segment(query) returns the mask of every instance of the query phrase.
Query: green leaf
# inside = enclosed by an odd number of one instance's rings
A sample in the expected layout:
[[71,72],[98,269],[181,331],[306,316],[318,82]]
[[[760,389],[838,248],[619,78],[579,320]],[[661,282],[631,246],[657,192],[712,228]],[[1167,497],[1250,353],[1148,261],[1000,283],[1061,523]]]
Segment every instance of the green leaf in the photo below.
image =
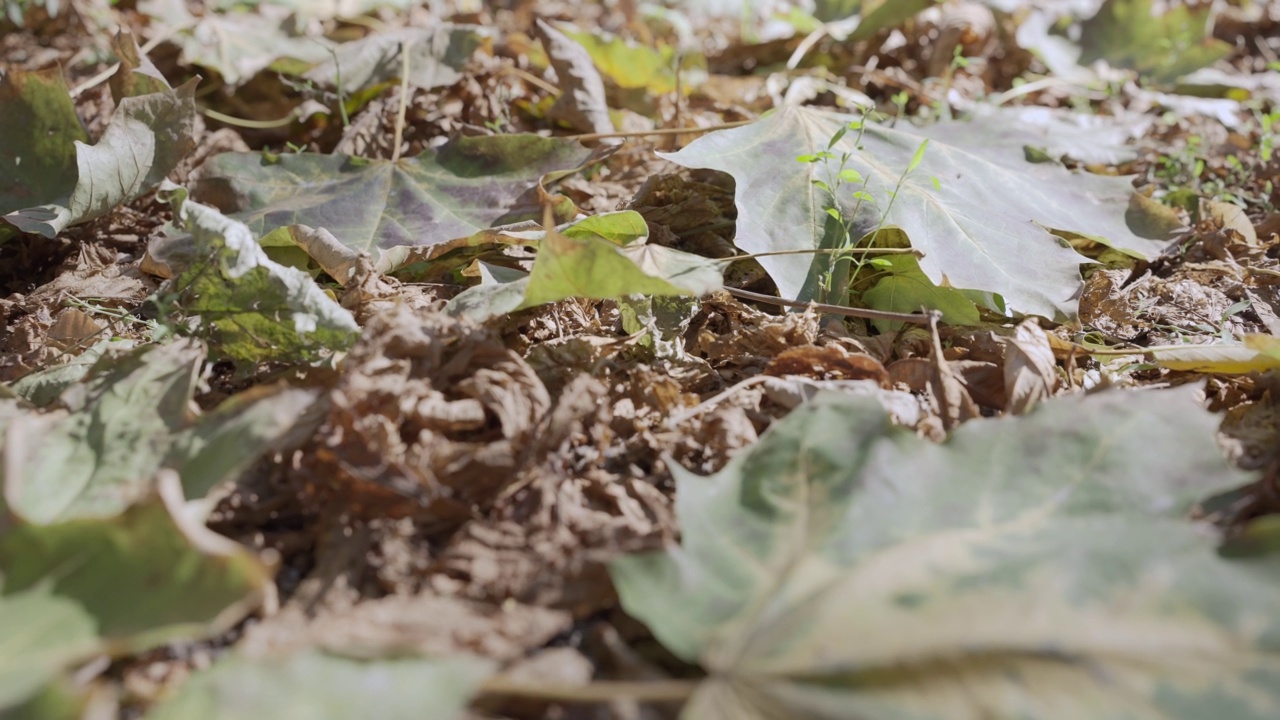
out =
[[50,586],[46,584],[0,597],[0,711],[22,703],[35,695],[72,662],[86,658],[99,647],[95,620],[76,603],[52,594]]
[[185,526],[172,514],[171,503],[152,499],[111,518],[72,520],[50,525],[17,524],[0,537],[0,566],[5,570],[3,596],[8,598],[31,588],[46,587],[60,600],[74,602],[93,618],[97,633],[117,651],[127,652],[178,639],[190,639],[226,630],[257,605],[269,576],[264,566],[238,545],[201,527]]
[[[922,272],[915,257],[911,255],[894,255],[877,259],[891,272],[862,294],[862,300],[868,307],[880,310],[908,313],[921,311],[921,307],[940,311],[945,322],[955,325],[979,325],[980,313],[974,301],[966,291],[935,286]],[[872,320],[873,324],[882,332],[888,332],[901,327],[901,322],[882,320]]]
[[1229,43],[1213,38],[1208,26],[1211,10],[1207,5],[1192,8],[1180,3],[1171,4],[1163,14],[1155,16],[1152,0],[1107,0],[1098,14],[1085,22],[1081,28],[1082,65],[1102,59],[1114,66],[1132,69],[1158,82],[1171,83],[1181,76],[1211,64],[1230,55],[1233,49]]
[[271,262],[247,226],[204,205],[187,200],[185,189],[166,183],[163,196],[174,206],[175,217],[191,234],[191,264],[180,269],[169,285],[184,313],[200,318],[199,332],[209,335],[215,355],[246,362],[283,361],[307,361],[350,346],[358,336],[358,327],[350,313],[322,291],[306,272]]
[[463,657],[435,660],[411,658],[364,661],[308,651],[281,658],[251,659],[234,655],[191,677],[174,695],[161,702],[146,716],[147,720],[242,720],[246,718],[270,718],[274,720],[347,720],[366,717],[381,720],[452,720],[460,716],[475,688],[493,671],[490,662]]
[[76,142],[88,142],[88,137],[77,116],[60,67],[35,72],[10,71],[0,81],[0,104],[5,110],[0,116],[0,213],[7,217],[13,212],[70,195],[77,181]]
[[[91,145],[78,121],[60,70],[33,74],[14,69],[0,83],[0,103],[6,108],[0,123],[0,165],[12,180],[0,180],[0,214],[19,230],[52,238],[69,226],[97,217],[155,188],[194,147],[193,133],[195,80],[175,90],[155,79],[116,85],[124,89],[152,89],[163,86],[164,91],[117,98],[117,108],[98,143]],[[119,73],[130,76],[137,71],[123,65]]]
[[377,269],[387,272],[414,260],[428,259],[460,245],[480,230],[525,219],[541,219],[541,207],[535,192],[540,179],[548,173],[579,168],[592,154],[575,141],[526,134],[459,138],[434,151],[395,162],[346,156],[303,153],[279,156],[256,153],[229,153],[216,156],[204,166],[202,178],[193,190],[193,196],[210,203],[247,225],[253,235],[259,238],[278,228],[299,225],[325,229],[352,255],[369,252]]
[[666,647],[710,673],[683,712],[687,718],[1023,718],[1034,720],[1093,718],[1275,718],[1280,711],[1280,556],[1230,562],[1217,555],[1213,533],[1183,518],[1196,499],[1246,480],[1225,462],[1216,446],[1217,419],[1197,406],[1193,388],[1157,393],[1115,392],[1047,401],[1027,416],[965,423],[941,446],[893,425],[876,402],[831,394],[800,407],[712,477],[677,470],[677,509],[683,535],[680,548],[616,560],[611,569],[625,610],[645,622]]
[[0,401],[0,479],[11,512],[32,523],[50,523],[79,518],[113,517],[152,492],[154,475],[164,466],[180,470],[188,498],[202,498],[216,483],[233,478],[291,431],[308,429],[302,413],[315,401],[312,391],[266,388],[235,396],[199,419],[189,410],[204,352],[199,345],[186,339],[159,345],[149,345],[130,352],[106,355],[96,363],[85,381],[62,392],[63,409],[42,413],[21,410],[11,401]]
[[714,260],[661,246],[647,244],[648,229],[642,216],[632,210],[592,216],[560,228],[549,236],[540,230],[522,233],[518,236],[521,242],[536,243],[538,250],[530,276],[503,283],[488,283],[468,289],[453,299],[446,308],[450,313],[480,321],[509,312],[573,297],[613,299],[634,295],[667,296],[702,296],[721,286],[722,276],[719,264]]
[[[671,92],[676,89],[676,49],[666,44],[656,48],[613,37],[608,37],[596,32],[569,31],[561,27],[561,31],[584,48],[599,72],[619,88],[645,91],[652,96]],[[686,71],[702,60],[700,56],[689,55],[684,58]],[[687,88],[690,84],[690,77],[687,72],[682,79]]]
[[[1075,297],[1081,285],[1078,265],[1088,260],[1063,245],[1045,227],[1103,238],[1114,247],[1149,258],[1163,248],[1164,242],[1138,236],[1125,221],[1133,188],[1127,179],[1069,172],[1060,167],[1024,163],[1017,144],[1004,154],[972,153],[960,145],[932,140],[917,172],[906,177],[888,213],[890,195],[920,147],[920,135],[867,123],[860,151],[847,136],[839,146],[851,155],[850,166],[866,178],[865,192],[876,201],[857,203],[854,193],[840,198],[843,215],[853,221],[854,236],[860,238],[881,225],[903,229],[914,248],[924,253],[919,267],[932,283],[1001,294],[1015,312],[1048,316],[1075,314]],[[800,107],[786,107],[751,125],[707,134],[680,151],[663,156],[686,167],[718,169],[735,176],[739,215],[737,245],[748,252],[811,250],[831,244],[826,234],[828,195],[815,189],[812,181],[830,179],[828,167],[796,163],[790,159],[821,144],[851,118]],[[784,297],[807,299],[815,297],[825,260],[799,255],[760,258]],[[941,178],[941,189],[935,188],[929,176]]]
[[913,155],[911,160],[907,168],[906,172],[909,173],[917,169],[923,160],[924,156],[929,141],[926,137],[920,144]]

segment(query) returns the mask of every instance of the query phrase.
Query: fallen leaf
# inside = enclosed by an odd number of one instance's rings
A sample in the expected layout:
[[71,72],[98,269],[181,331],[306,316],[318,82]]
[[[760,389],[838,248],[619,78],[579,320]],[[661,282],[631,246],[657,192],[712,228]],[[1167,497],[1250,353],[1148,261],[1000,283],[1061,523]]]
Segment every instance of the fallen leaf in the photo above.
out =
[[1137,393],[1114,392],[1048,401],[1026,416],[967,422],[940,446],[891,425],[884,411],[871,400],[826,396],[798,408],[713,477],[699,477],[675,467],[681,547],[617,559],[611,567],[623,606],[678,656],[708,672],[681,715],[688,718],[826,718],[1133,717],[1194,718],[1221,714],[1261,720],[1280,712],[1280,557],[1272,555],[1244,563],[1220,558],[1212,532],[1183,518],[1196,499],[1244,480],[1222,459],[1214,438],[1218,420],[1196,406],[1189,390]]
[[1058,370],[1054,353],[1047,334],[1034,319],[1028,319],[1018,325],[1013,335],[1004,340],[1007,349],[1003,370],[1007,404],[1004,411],[1014,415],[1027,413],[1040,402],[1052,396],[1058,381]]
[[412,658],[361,660],[312,651],[287,656],[256,659],[233,655],[190,678],[175,695],[161,702],[146,716],[148,720],[239,720],[250,717],[280,720],[346,720],[357,717],[374,717],[384,720],[451,720],[461,713],[474,690],[493,670],[491,663],[471,658],[428,659]]
[[[1047,227],[1102,238],[1114,247],[1144,257],[1155,255],[1165,243],[1137,236],[1125,221],[1133,188],[1126,179],[1069,172],[1059,167],[1027,163],[1017,172],[987,151],[980,155],[939,142],[931,143],[914,172],[906,172],[922,143],[917,135],[869,123],[855,148],[856,131],[847,133],[831,151],[852,154],[847,167],[862,174],[872,201],[856,202],[852,188],[840,198],[840,212],[853,221],[853,236],[859,239],[882,225],[900,228],[923,255],[919,267],[934,285],[999,293],[1013,311],[1050,317],[1075,314],[1074,296],[1081,286],[1078,265],[1087,261],[1043,228]],[[785,250],[809,250],[830,246],[835,239],[827,237],[829,196],[813,182],[820,179],[836,187],[835,168],[794,159],[826,146],[839,130],[859,118],[787,106],[749,126],[707,134],[681,151],[663,156],[686,167],[717,169],[732,174],[736,180],[738,246],[751,253]],[[812,298],[823,268],[822,261],[801,255],[759,258],[786,298]],[[890,209],[887,197],[905,176]],[[1020,145],[1010,149],[1021,156]]]

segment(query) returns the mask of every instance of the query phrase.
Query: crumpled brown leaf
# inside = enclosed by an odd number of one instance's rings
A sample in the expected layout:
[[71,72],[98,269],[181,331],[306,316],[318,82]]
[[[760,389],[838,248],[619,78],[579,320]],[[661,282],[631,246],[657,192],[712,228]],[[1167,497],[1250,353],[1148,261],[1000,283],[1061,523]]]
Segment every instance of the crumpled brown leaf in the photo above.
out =
[[543,20],[537,19],[536,32],[546,51],[551,65],[555,69],[562,94],[548,113],[551,118],[565,123],[574,129],[584,133],[611,133],[615,131],[609,112],[603,80],[585,49],[570,38]]

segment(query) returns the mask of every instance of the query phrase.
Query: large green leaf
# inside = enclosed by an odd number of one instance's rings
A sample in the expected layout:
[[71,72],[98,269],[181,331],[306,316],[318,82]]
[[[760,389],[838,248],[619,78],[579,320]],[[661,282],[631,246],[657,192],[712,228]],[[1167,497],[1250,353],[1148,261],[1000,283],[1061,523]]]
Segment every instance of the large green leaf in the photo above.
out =
[[459,138],[438,149],[394,162],[338,155],[298,154],[278,156],[255,153],[221,154],[209,162],[193,194],[244,222],[258,238],[278,228],[301,224],[327,230],[343,245],[355,251],[368,251],[379,269],[387,271],[407,262],[411,249],[445,245],[495,225],[542,217],[535,187],[544,174],[579,167],[592,153],[577,142],[526,134]]
[[1211,7],[1201,6],[1194,9],[1180,3],[1171,4],[1162,14],[1155,15],[1152,0],[1108,0],[1097,14],[1082,24],[1080,39],[1082,48],[1081,63],[1086,64],[1102,59],[1114,66],[1132,69],[1159,82],[1171,83],[1181,76],[1211,64],[1230,55],[1233,49],[1230,44],[1214,38],[1208,28]]
[[356,660],[310,651],[281,658],[255,659],[233,656],[193,676],[171,697],[160,703],[147,716],[147,720],[241,720],[245,718],[270,718],[274,720],[349,720],[353,718],[377,718],[381,720],[452,720],[459,716],[476,687],[493,669],[486,661],[464,657],[436,660],[413,658],[377,660]]
[[0,105],[5,109],[0,115],[0,162],[4,166],[0,177],[0,213],[5,215],[52,199],[69,196],[76,182],[76,141],[86,142],[88,137],[77,116],[60,68],[55,67],[44,71],[32,72],[10,71],[0,81]]
[[[98,143],[90,146],[77,118],[60,71],[33,74],[14,69],[0,83],[0,101],[6,109],[0,122],[0,161],[11,179],[0,180],[0,214],[10,223],[24,231],[52,238],[67,227],[102,215],[154,188],[194,146],[193,134],[195,80],[175,89],[116,98],[117,108]],[[152,77],[145,85],[118,81],[113,88],[159,87]],[[126,75],[140,71],[126,63],[118,73]],[[132,39],[125,37],[119,41],[132,44]],[[129,48],[136,58],[136,45]]]
[[163,195],[174,207],[176,220],[190,233],[187,265],[179,267],[168,288],[185,314],[199,317],[199,330],[209,336],[216,355],[246,362],[283,361],[307,361],[350,346],[358,336],[358,327],[352,315],[321,289],[306,272],[283,266],[269,259],[247,226],[209,207],[189,200],[183,188],[166,183]]
[[[857,148],[857,131],[848,132],[832,149],[833,154],[850,153],[848,167],[863,175],[871,201],[857,202],[848,183],[839,194],[840,211],[852,221],[855,238],[871,232],[882,223],[904,230],[913,246],[924,254],[919,267],[933,284],[1000,294],[1013,311],[1050,317],[1075,314],[1074,297],[1081,285],[1078,264],[1087,261],[1044,228],[1093,236],[1127,252],[1145,257],[1157,253],[1165,243],[1137,235],[1125,221],[1133,191],[1127,179],[1071,172],[1052,164],[1023,162],[1021,144],[1015,143],[1005,153],[973,153],[958,145],[931,142],[918,167],[907,175],[890,208],[890,196],[921,146],[920,135],[868,123]],[[796,158],[826,148],[836,132],[858,118],[788,106],[751,125],[709,134],[665,157],[686,167],[717,169],[734,175],[739,216],[736,244],[750,253],[809,250],[833,246],[830,194],[813,182],[818,179],[834,187],[839,163],[801,163]],[[813,298],[825,261],[800,254],[760,258],[785,297]]]
[[1214,534],[1182,518],[1196,498],[1245,479],[1225,463],[1215,444],[1216,419],[1196,406],[1191,389],[1155,393],[1113,393],[1049,401],[1027,416],[967,423],[939,446],[891,425],[884,411],[870,400],[829,395],[799,408],[712,478],[676,470],[682,546],[669,552],[625,557],[611,567],[624,606],[680,657],[701,663],[710,674],[684,711],[688,718],[796,718],[959,719],[1198,718],[1268,719],[1280,716],[1280,556],[1228,562],[1216,553]]

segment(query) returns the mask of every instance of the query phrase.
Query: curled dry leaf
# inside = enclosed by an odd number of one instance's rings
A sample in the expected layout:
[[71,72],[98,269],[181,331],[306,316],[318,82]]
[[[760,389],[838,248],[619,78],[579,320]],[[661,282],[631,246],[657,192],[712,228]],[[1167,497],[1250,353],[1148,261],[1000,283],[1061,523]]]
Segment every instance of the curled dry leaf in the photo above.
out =
[[470,517],[474,506],[486,506],[511,478],[535,444],[538,425],[552,403],[535,372],[518,355],[504,347],[494,333],[440,313],[417,314],[403,307],[371,319],[362,338],[347,359],[346,370],[331,395],[331,407],[314,453],[308,453],[307,477],[330,479],[316,490],[340,497],[357,516],[384,513],[394,517],[428,513],[441,529],[453,527]]
[[1004,380],[1007,399],[1006,411],[1012,414],[1021,414],[1027,412],[1039,402],[1051,396],[1056,386],[1058,378],[1056,360],[1047,335],[1034,318],[1030,318],[1018,325],[1013,336],[1006,339],[1007,353],[1004,365]]
[[556,72],[562,93],[549,113],[552,118],[564,122],[577,131],[588,133],[613,133],[615,129],[610,118],[603,81],[590,56],[583,47],[540,18],[536,23],[537,34],[547,52],[548,58]]

